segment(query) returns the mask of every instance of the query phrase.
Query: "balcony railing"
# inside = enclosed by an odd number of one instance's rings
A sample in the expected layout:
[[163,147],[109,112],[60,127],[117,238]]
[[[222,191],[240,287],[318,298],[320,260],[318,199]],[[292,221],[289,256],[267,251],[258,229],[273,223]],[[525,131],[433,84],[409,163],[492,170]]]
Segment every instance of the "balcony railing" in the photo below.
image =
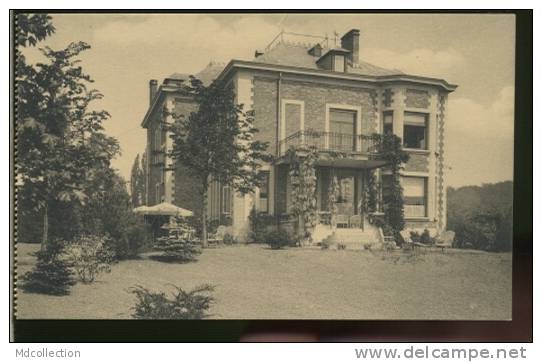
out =
[[326,152],[337,152],[355,155],[364,155],[369,156],[378,154],[380,149],[379,144],[371,136],[363,135],[356,135],[330,132],[310,131],[297,131],[279,142],[280,155],[284,155],[289,148],[302,145],[314,147],[319,151]]

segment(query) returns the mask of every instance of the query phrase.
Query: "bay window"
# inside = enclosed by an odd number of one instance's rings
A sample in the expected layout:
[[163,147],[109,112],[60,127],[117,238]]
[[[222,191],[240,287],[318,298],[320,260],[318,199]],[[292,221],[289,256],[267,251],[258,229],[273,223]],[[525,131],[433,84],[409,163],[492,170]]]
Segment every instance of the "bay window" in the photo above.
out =
[[403,139],[403,144],[404,148],[413,149],[418,149],[427,150],[427,144],[428,146],[427,138],[427,115],[422,113],[405,112],[404,116]]
[[404,214],[406,218],[427,217],[427,177],[402,177],[403,188],[404,208]]

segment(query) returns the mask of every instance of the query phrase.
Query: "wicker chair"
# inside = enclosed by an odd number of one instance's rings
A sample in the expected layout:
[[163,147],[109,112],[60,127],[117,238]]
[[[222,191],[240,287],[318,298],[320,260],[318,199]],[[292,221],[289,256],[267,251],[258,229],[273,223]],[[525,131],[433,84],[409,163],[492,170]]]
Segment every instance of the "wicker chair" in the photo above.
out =
[[352,215],[350,218],[349,223],[351,228],[362,228],[362,220],[361,215]]

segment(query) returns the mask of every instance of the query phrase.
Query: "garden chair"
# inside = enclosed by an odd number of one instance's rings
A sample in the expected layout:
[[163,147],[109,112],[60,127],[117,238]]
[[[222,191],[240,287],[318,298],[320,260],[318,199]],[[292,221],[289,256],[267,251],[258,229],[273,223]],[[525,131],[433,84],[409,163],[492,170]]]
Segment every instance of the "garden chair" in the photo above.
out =
[[354,215],[350,217],[349,223],[351,228],[362,228],[362,220],[361,215]]
[[445,247],[446,248],[451,248],[453,244],[453,242],[455,238],[455,232],[453,231],[444,231],[442,234],[437,237],[437,242],[436,240],[435,246],[440,248],[444,252]]
[[335,223],[338,228],[339,226],[340,225],[341,225],[346,228],[349,226],[349,219],[348,215],[341,214],[337,214],[339,215],[336,215],[336,221]]
[[214,234],[210,234],[208,237],[208,243],[209,245],[216,244],[214,245],[221,244],[222,244],[224,240],[224,236],[226,235],[228,231],[228,227],[224,226],[225,225],[221,225],[219,226],[218,226],[217,230]]

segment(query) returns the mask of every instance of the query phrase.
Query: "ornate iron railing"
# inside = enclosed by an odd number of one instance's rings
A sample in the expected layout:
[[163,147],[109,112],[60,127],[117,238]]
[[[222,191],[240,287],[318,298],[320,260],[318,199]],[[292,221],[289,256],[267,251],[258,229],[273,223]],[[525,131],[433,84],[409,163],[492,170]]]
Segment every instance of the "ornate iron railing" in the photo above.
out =
[[328,152],[337,152],[349,154],[355,154],[371,156],[372,155],[379,155],[380,145],[373,137],[366,135],[356,135],[330,132],[326,132],[305,130],[295,132],[279,142],[279,147],[280,155],[284,155],[289,148],[293,146],[300,146],[302,145],[314,147],[319,151]]

